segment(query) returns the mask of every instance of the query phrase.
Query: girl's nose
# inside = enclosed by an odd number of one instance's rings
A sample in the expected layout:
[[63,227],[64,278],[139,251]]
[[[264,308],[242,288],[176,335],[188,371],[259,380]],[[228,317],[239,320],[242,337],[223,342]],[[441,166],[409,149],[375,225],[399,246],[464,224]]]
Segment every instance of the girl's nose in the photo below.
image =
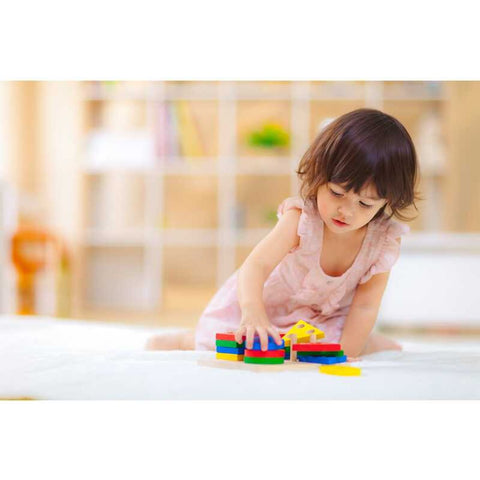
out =
[[339,213],[342,217],[343,218],[347,220],[348,219],[351,217],[351,211],[349,208],[343,207],[339,207],[338,211]]

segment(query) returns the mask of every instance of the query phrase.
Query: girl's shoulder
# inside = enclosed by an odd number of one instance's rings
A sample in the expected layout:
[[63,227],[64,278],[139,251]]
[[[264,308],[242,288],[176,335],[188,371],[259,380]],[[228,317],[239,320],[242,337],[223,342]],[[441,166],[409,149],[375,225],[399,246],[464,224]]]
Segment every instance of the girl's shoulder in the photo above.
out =
[[304,201],[300,196],[292,196],[294,197],[289,197],[283,200],[278,207],[277,212],[277,218],[279,218],[287,211],[291,209],[297,209],[301,211],[298,224],[297,234],[300,238],[300,246],[304,248],[314,247],[315,239],[315,235],[319,227],[318,223],[320,216],[315,214],[315,207],[310,201]]
[[303,199],[302,198],[297,196],[292,196],[294,197],[289,197],[283,200],[279,205],[277,209],[277,217],[278,219],[282,215],[288,210],[293,208],[298,209],[303,211],[305,207],[305,203]]
[[382,237],[389,240],[396,240],[410,232],[410,228],[408,225],[404,224],[393,218],[389,218],[389,216],[384,212],[380,217],[373,221],[371,227],[376,238],[377,241]]
[[292,209],[297,209],[301,210],[304,215],[310,217],[315,215],[315,208],[312,202],[303,200],[300,196],[293,196],[285,199],[280,203],[277,209],[277,218],[284,214],[287,210]]
[[362,284],[369,280],[373,275],[390,271],[393,266],[399,258],[401,246],[399,239],[410,231],[410,227],[384,214],[369,225],[372,230],[367,247],[368,251],[366,255],[367,261],[365,266],[366,270],[359,282]]

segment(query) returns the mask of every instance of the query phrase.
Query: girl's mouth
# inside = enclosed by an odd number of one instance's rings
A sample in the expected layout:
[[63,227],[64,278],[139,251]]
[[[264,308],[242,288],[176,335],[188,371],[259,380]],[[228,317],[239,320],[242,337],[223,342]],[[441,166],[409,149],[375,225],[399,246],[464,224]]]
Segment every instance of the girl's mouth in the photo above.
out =
[[332,219],[335,224],[335,225],[340,226],[346,226],[349,225],[345,223],[335,219]]

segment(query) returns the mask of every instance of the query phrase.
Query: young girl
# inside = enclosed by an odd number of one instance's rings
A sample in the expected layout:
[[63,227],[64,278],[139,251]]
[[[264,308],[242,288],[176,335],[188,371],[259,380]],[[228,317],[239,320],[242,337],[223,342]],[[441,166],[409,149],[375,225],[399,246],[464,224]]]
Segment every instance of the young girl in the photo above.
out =
[[410,135],[398,120],[378,110],[362,108],[339,117],[322,130],[302,158],[297,171],[300,181],[300,197],[286,198],[278,208],[278,222],[269,234],[254,248],[241,267],[231,276],[210,301],[200,318],[196,331],[156,336],[149,340],[147,349],[186,349],[215,350],[215,333],[234,331],[238,343],[245,334],[247,348],[251,347],[254,336],[259,336],[262,348],[266,350],[269,334],[280,344],[280,333],[284,333],[300,319],[320,328],[325,334],[325,341],[339,343],[350,359],[380,350],[402,349],[397,343],[372,332],[391,269],[399,256],[401,236],[409,232],[409,227],[394,220],[393,216],[409,221],[400,213],[418,199],[415,190],[418,168],[415,149]]

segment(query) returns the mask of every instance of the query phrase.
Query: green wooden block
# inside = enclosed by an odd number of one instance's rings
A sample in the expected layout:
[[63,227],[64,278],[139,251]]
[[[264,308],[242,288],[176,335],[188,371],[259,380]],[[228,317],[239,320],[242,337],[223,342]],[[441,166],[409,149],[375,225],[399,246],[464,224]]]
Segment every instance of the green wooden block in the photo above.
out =
[[241,344],[234,341],[226,340],[216,340],[216,346],[226,347],[231,348],[244,348],[244,344],[243,343]]
[[345,354],[344,353],[341,349],[340,351],[336,351],[316,352],[306,352],[308,351],[301,352],[297,352],[297,355],[301,357],[304,356],[318,356],[331,357],[342,356]]
[[283,364],[284,362],[284,358],[282,357],[250,357],[244,356],[244,361],[245,363],[256,364]]

